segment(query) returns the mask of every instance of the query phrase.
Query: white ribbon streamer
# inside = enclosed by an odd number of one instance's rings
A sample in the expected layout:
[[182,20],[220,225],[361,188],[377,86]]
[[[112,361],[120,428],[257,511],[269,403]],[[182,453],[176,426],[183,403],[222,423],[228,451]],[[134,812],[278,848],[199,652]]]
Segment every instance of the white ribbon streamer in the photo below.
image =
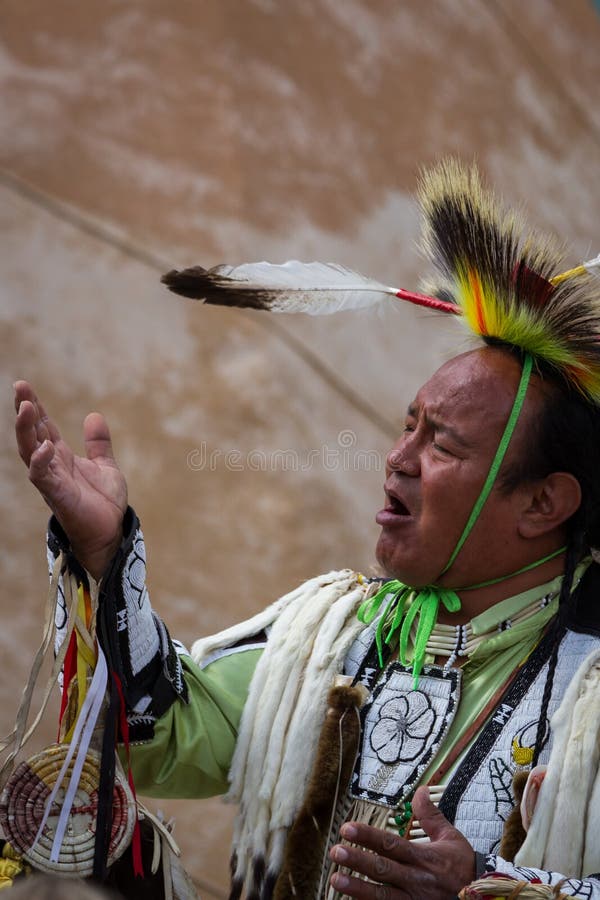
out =
[[95,726],[98,720],[107,688],[108,672],[106,660],[100,645],[97,646],[98,654],[96,666],[91,683],[75,727],[71,744],[45,808],[45,811],[32,848],[39,842],[51,812],[52,806],[61,787],[74,754],[77,749],[77,754],[59,817],[51,852],[51,862],[57,862],[83,767]]

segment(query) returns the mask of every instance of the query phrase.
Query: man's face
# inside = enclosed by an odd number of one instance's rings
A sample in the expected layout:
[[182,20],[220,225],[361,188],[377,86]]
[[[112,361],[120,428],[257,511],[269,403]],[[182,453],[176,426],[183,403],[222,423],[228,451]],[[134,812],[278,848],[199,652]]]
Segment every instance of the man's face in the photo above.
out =
[[[519,491],[506,495],[495,485],[471,533],[448,574],[440,577],[456,545],[484,483],[512,408],[521,373],[519,361],[499,349],[484,348],[457,357],[441,367],[420,390],[408,410],[404,432],[387,456],[385,489],[387,506],[377,514],[377,522],[383,527],[377,545],[377,558],[388,574],[414,586],[437,582],[453,587],[465,586],[508,574],[519,566],[522,549],[517,529]],[[505,459],[505,465],[518,456],[522,436],[527,430],[528,421],[539,406],[539,394],[532,382]]]

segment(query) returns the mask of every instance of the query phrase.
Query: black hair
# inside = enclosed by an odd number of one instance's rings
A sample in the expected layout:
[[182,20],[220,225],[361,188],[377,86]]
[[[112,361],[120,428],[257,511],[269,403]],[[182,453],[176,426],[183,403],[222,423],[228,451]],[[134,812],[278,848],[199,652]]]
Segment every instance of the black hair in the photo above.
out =
[[533,416],[527,438],[526,452],[522,452],[519,459],[502,468],[499,478],[499,488],[509,493],[522,483],[541,479],[554,472],[568,472],[576,478],[581,487],[582,499],[579,508],[565,524],[568,540],[577,539],[583,553],[593,547],[600,547],[600,467],[598,463],[598,450],[600,446],[600,411],[571,387],[538,365],[536,372],[542,387],[543,401],[537,415]]
[[[534,371],[542,390],[543,400],[537,413],[531,420],[526,446],[518,459],[502,468],[499,477],[499,489],[509,493],[521,484],[541,479],[554,472],[567,472],[573,475],[580,484],[582,497],[580,506],[564,525],[567,537],[564,572],[559,598],[559,610],[553,624],[554,637],[543,695],[534,751],[533,766],[537,763],[547,732],[546,724],[548,706],[552,690],[560,643],[565,631],[576,568],[582,557],[594,547],[600,547],[600,467],[598,457],[600,446],[600,410],[586,399],[562,376],[542,361],[536,360]],[[493,339],[488,339],[485,343],[503,350],[522,361],[524,351]]]

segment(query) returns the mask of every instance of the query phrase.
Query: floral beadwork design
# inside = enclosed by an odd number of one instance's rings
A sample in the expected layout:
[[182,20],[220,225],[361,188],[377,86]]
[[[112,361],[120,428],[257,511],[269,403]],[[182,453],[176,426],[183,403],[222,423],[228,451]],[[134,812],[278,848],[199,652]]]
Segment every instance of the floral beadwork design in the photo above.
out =
[[422,753],[434,726],[436,714],[427,695],[417,690],[401,696],[392,698],[381,707],[379,720],[372,729],[370,740],[371,746],[380,761],[387,764],[393,764],[399,762],[408,762],[414,760]]
[[351,792],[353,798],[367,801],[396,810],[410,799],[421,777],[431,762],[453,721],[459,699],[462,672],[458,669],[447,670],[434,666],[425,665],[420,679],[418,692],[414,690],[412,668],[403,666],[398,662],[390,662],[382,675],[374,665],[372,680],[364,682],[372,694],[361,710],[363,735],[352,781]]

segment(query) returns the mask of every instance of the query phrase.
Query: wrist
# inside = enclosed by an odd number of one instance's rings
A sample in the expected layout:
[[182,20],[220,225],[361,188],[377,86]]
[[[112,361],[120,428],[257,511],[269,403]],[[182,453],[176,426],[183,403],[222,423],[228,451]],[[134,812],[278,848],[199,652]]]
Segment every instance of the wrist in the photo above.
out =
[[89,547],[79,546],[75,543],[71,541],[71,549],[73,554],[79,563],[92,577],[95,581],[99,581],[105,573],[118,550],[123,540],[123,530],[121,525],[119,530],[110,544],[104,546],[97,549],[90,549]]
[[52,515],[48,524],[48,546],[55,559],[61,551],[66,554],[70,565],[87,573],[97,582],[106,572],[121,546],[126,535],[132,530],[137,519],[132,509],[128,507],[111,540],[107,543],[93,545],[90,541],[80,540],[71,537],[65,530],[55,515]]

